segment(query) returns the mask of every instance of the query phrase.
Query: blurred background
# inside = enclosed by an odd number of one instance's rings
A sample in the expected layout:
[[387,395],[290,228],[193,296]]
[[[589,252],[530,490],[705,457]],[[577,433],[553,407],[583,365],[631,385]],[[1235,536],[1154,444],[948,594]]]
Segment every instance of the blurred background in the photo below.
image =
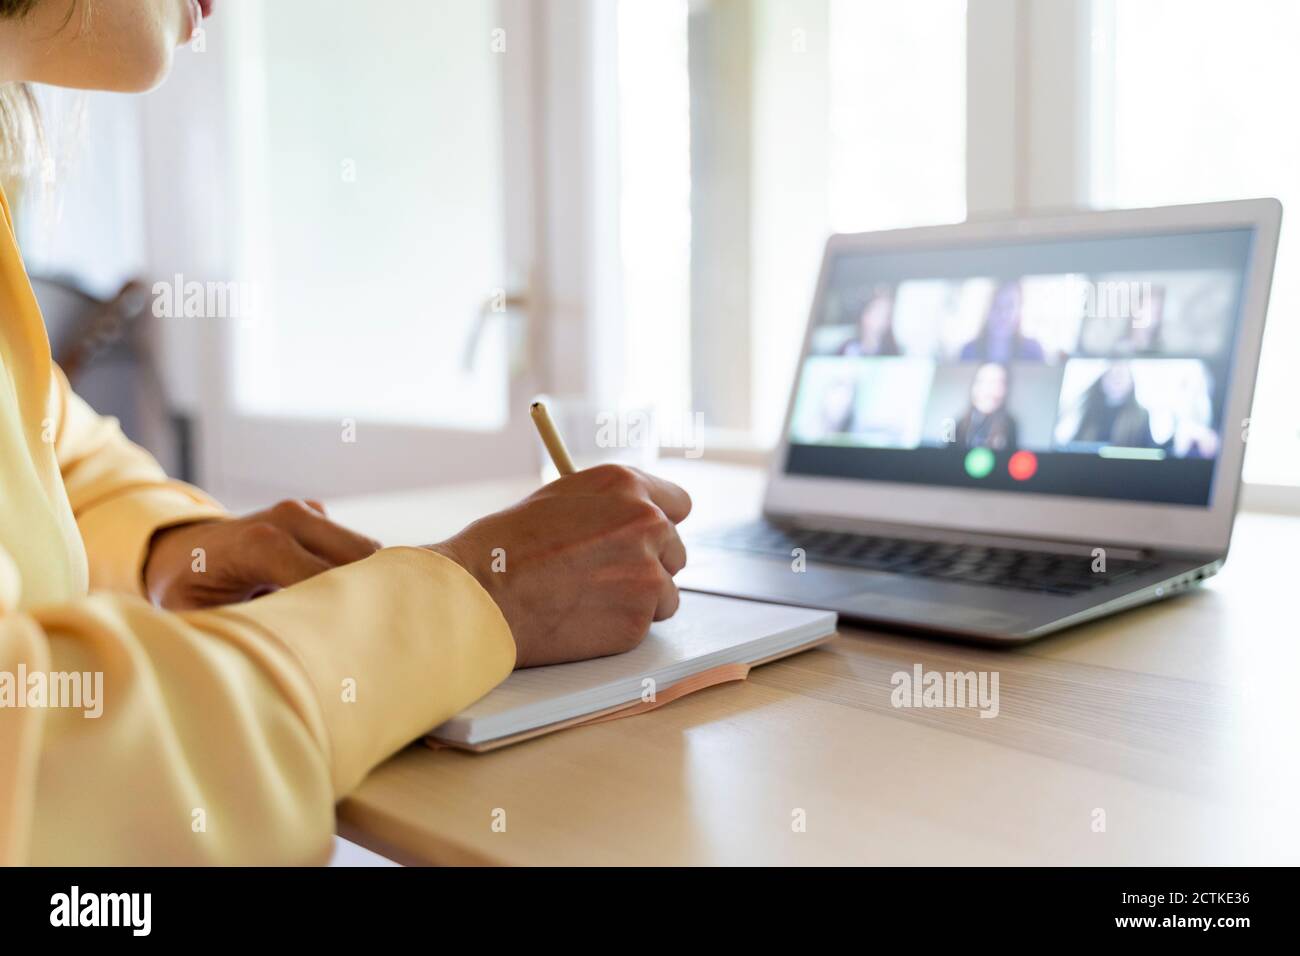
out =
[[[760,461],[780,430],[824,240],[829,232],[873,230],[1074,207],[1140,206],[1273,195],[1300,212],[1300,128],[1292,102],[1300,85],[1300,4],[1250,0],[826,0],[224,0],[162,89],[139,98],[41,91],[53,157],[18,209],[21,239],[47,313],[55,348],[83,394],[159,455],[172,472],[202,484],[234,508],[288,495],[330,496],[518,473],[537,468],[525,403],[537,390],[600,409],[650,409],[669,437],[702,421],[707,458]],[[1300,509],[1299,247],[1285,222],[1246,462],[1248,505]]]

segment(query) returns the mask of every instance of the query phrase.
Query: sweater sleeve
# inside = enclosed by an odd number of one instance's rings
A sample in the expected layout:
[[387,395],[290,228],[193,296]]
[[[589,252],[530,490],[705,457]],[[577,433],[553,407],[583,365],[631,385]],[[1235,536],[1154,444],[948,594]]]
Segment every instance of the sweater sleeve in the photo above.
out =
[[[419,549],[393,548],[246,604],[177,615],[156,609],[137,596],[97,593],[61,605],[5,612],[5,593],[15,593],[15,564],[0,546],[0,730],[0,864],[237,864],[322,862],[330,852],[334,805],[377,763],[486,693],[513,669],[514,643],[498,607],[467,572],[440,555]],[[43,703],[33,697],[34,682],[47,687]]]
[[224,509],[197,488],[168,478],[153,457],[125,437],[116,419],[98,415],[70,389],[67,379],[59,368],[54,368],[50,420],[52,424],[55,452],[67,493],[87,554],[90,588],[143,595],[142,571],[153,534],[167,526],[226,517]]

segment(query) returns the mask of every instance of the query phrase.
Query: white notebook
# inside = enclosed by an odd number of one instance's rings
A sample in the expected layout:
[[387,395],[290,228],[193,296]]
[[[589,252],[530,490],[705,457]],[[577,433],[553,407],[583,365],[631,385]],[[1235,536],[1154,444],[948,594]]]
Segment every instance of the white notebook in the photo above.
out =
[[623,654],[586,661],[516,671],[492,692],[430,733],[434,743],[476,750],[485,750],[590,718],[657,702],[661,697],[674,698],[673,686],[688,687],[715,673],[725,680],[744,676],[745,668],[815,646],[836,632],[836,613],[687,592],[683,592],[679,612],[667,621],[654,624],[640,646]]

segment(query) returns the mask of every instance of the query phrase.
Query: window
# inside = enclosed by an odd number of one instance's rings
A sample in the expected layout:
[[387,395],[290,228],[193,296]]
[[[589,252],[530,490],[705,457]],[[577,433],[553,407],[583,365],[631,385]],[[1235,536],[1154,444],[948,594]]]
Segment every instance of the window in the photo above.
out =
[[825,239],[829,233],[957,221],[965,217],[965,0],[751,0],[745,3],[619,0],[622,278],[626,334],[626,389],[671,416],[685,409],[703,413],[706,428],[737,433],[745,443],[772,444],[780,427]]
[[691,184],[690,157],[690,95],[687,58],[688,0],[621,0],[618,11],[619,144],[621,280],[625,334],[623,402],[676,420],[689,409]]
[[[832,232],[852,232],[960,221],[965,217],[965,0],[831,0],[826,5],[761,3],[755,83],[755,169],[751,238],[754,254],[751,298],[755,367],[750,424],[754,437],[765,446],[776,442],[809,310],[824,240]],[[805,35],[809,6],[824,9],[824,36]]]
[[1300,60],[1294,54],[1294,38],[1300,34],[1300,5],[1262,0],[1240,0],[1228,7],[1213,0],[1147,0],[1141,3],[1097,1],[1094,6],[1092,197],[1098,205],[1138,206],[1268,196],[1282,200],[1288,219],[1281,236],[1245,465],[1247,482],[1300,485],[1300,434],[1294,413],[1300,406],[1300,379],[1293,373],[1294,357],[1300,354],[1300,325],[1294,320],[1300,305],[1300,249],[1294,237],[1294,215],[1300,208],[1300,127],[1293,121],[1295,92],[1300,89]]
[[380,18],[364,4],[339,4],[324,17],[310,0],[280,0],[230,10],[234,110],[240,121],[236,160],[239,205],[235,289],[240,309],[235,342],[233,388],[237,409],[255,415],[305,419],[345,418],[477,430],[499,429],[506,419],[508,386],[501,323],[491,323],[476,337],[476,318],[493,296],[505,297],[500,55],[509,39],[499,27],[497,4],[446,0],[390,0]]
[[966,0],[928,0],[918,3],[862,2],[858,0],[832,0],[829,11],[828,90],[829,131],[827,216],[831,231],[850,232],[960,221],[966,216],[965,177],[966,106],[965,95]]

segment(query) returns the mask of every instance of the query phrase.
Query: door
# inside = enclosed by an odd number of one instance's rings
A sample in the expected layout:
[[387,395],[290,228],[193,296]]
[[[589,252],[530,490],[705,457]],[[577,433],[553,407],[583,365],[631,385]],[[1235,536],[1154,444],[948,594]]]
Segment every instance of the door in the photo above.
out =
[[223,54],[228,100],[229,274],[225,289],[186,289],[181,297],[204,293],[206,314],[224,308],[217,338],[223,360],[207,391],[222,413],[205,417],[205,472],[221,476],[219,491],[236,500],[300,494],[325,496],[528,472],[538,461],[525,407],[534,390],[528,286],[532,270],[534,189],[530,79],[534,28],[528,0],[386,0],[378,4],[277,0],[225,5]]

